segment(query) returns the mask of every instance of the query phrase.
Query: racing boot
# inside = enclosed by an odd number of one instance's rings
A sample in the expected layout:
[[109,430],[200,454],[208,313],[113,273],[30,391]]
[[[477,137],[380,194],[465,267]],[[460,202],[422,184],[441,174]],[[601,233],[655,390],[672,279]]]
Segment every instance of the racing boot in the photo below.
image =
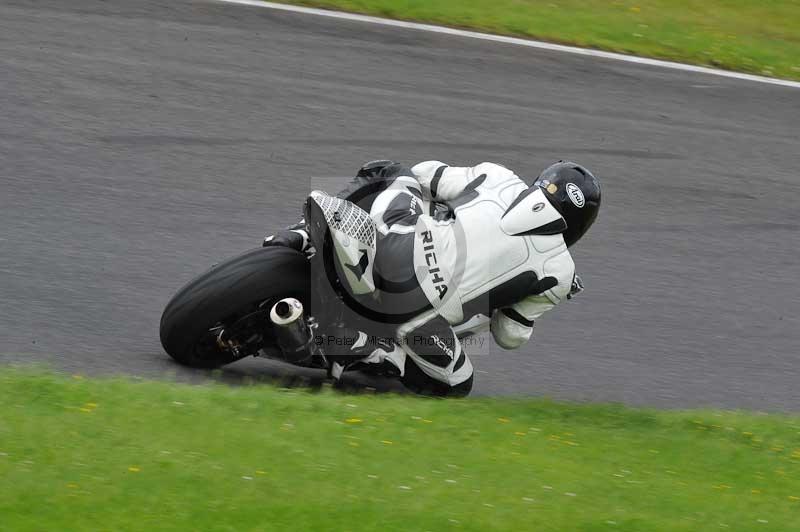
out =
[[369,347],[370,352],[367,356],[358,361],[351,368],[372,375],[395,378],[404,376],[406,353],[400,347],[393,342],[385,339],[380,339],[373,344],[377,347]]
[[369,374],[390,377],[401,377],[404,372],[406,354],[393,340],[369,335],[364,332],[348,328],[342,327],[335,330],[336,334],[322,338],[323,346],[326,346],[326,356],[343,368],[361,371]]

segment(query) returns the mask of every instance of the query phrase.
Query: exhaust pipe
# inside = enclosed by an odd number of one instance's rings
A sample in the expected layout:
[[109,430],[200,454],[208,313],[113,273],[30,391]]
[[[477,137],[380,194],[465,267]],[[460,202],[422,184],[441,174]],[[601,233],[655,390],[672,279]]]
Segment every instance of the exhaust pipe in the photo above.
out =
[[276,303],[270,311],[270,320],[274,326],[277,342],[282,350],[287,361],[295,363],[301,362],[311,356],[311,345],[314,339],[304,318],[304,311],[302,303],[294,298],[285,298]]

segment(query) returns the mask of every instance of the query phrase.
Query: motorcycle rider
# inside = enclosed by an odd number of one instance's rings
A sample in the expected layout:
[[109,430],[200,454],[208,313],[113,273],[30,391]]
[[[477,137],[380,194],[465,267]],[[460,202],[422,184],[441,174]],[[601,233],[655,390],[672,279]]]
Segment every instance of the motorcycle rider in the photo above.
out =
[[[426,161],[409,168],[391,161],[374,161],[363,166],[349,187],[337,195],[356,204],[369,213],[377,229],[373,254],[362,251],[361,262],[344,263],[343,271],[352,283],[366,283],[380,316],[377,320],[392,323],[394,343],[374,343],[366,333],[350,330],[352,352],[362,358],[360,363],[392,368],[407,387],[418,392],[439,395],[466,395],[472,387],[473,367],[451,327],[480,314],[491,317],[490,330],[497,344],[506,349],[516,349],[532,336],[534,320],[583,288],[568,250],[593,224],[599,209],[601,194],[598,180],[588,169],[575,163],[560,161],[546,168],[530,187],[510,170],[498,164],[485,162],[473,167],[453,167],[439,161]],[[303,223],[265,239],[264,245],[285,245],[302,251],[310,245]],[[315,191],[307,201],[307,218],[323,216],[319,206],[327,200]]]

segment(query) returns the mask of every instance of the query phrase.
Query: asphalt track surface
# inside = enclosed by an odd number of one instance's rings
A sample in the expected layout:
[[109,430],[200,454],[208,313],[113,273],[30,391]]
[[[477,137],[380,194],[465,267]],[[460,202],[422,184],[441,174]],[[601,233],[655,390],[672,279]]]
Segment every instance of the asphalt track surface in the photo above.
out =
[[0,13],[0,362],[44,362],[74,373],[237,381],[300,374],[292,368],[251,358],[214,375],[178,367],[161,351],[157,331],[161,309],[175,289],[212,263],[258,244],[264,233],[294,220],[315,176],[347,176],[363,161],[383,157],[409,162],[433,158],[459,165],[495,160],[529,177],[557,158],[573,158],[591,167],[603,179],[604,203],[597,225],[573,252],[588,291],[537,322],[536,341],[515,353],[487,346],[475,353],[476,394],[519,394],[670,407],[707,406],[800,411],[800,207],[800,90],[435,34],[206,1],[3,0]]

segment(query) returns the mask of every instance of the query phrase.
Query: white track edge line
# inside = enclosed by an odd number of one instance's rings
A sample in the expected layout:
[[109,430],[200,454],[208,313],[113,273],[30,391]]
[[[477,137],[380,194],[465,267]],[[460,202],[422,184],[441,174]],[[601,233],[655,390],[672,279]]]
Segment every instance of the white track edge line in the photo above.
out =
[[520,38],[476,32],[428,24],[418,23],[336,11],[291,5],[258,0],[215,0],[221,2],[258,7],[276,10],[341,19],[457,36],[516,45],[546,50],[607,59],[683,71],[699,73],[769,84],[794,88],[800,88],[800,82],[736,72],[700,66],[623,54],[576,47]]

